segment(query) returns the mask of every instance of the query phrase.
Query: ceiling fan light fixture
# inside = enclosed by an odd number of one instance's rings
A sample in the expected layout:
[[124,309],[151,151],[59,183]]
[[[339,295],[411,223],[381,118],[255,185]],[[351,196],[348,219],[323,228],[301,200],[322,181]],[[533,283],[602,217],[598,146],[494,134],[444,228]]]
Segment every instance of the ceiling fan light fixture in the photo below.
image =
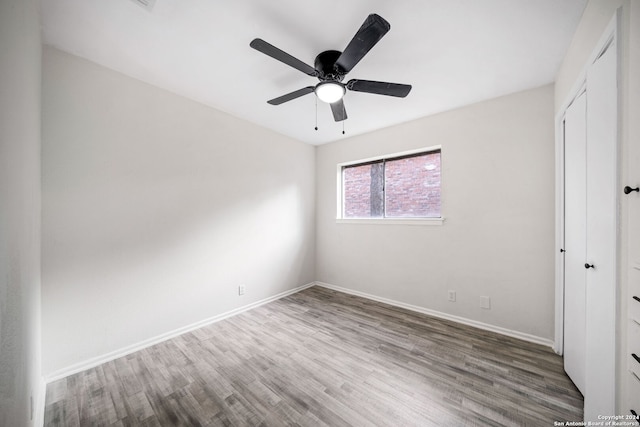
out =
[[326,81],[318,84],[315,89],[315,92],[318,98],[322,101],[330,104],[339,101],[344,95],[346,91],[344,85],[338,82]]

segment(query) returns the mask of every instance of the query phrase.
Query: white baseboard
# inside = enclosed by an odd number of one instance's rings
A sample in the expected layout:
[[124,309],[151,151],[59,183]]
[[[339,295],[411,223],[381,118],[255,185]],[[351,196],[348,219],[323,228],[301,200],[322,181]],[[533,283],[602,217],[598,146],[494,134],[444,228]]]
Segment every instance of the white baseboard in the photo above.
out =
[[44,420],[44,412],[46,384],[68,376],[100,365],[194,330],[228,318],[257,307],[296,293],[313,286],[318,286],[384,303],[420,313],[460,323],[553,348],[554,344],[551,340],[461,317],[381,297],[350,289],[321,282],[312,282],[259,301],[235,309],[168,332],[106,354],[89,359],[56,371],[45,376],[42,388],[39,392],[34,420],[43,421],[35,425],[40,426]]
[[270,297],[238,308],[191,324],[168,332],[140,342],[72,365],[53,372],[53,373],[46,375],[45,379],[47,384],[85,370],[90,369],[105,363],[127,355],[183,334],[228,318],[257,307],[299,292],[310,287],[314,286],[316,282],[306,284]]
[[525,333],[504,328],[489,324],[429,309],[381,297],[350,289],[321,282],[315,282],[315,285],[329,289],[361,297],[424,314],[443,319],[452,321],[508,336],[553,348],[554,342],[551,340]]
[[35,391],[34,396],[34,409],[33,426],[40,427],[44,427],[44,419],[46,399],[46,386],[47,384],[44,377],[41,377],[38,386],[38,390]]

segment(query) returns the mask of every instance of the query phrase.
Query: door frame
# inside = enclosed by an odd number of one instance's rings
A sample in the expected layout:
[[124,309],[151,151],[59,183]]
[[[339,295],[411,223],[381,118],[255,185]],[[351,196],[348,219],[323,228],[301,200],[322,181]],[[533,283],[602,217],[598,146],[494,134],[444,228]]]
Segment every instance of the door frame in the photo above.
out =
[[[564,246],[564,218],[565,212],[564,183],[564,122],[566,110],[581,93],[586,84],[587,73],[592,64],[599,58],[614,41],[617,50],[616,56],[618,75],[618,81],[620,81],[621,59],[621,42],[620,33],[622,26],[622,9],[618,8],[582,69],[566,99],[561,105],[555,117],[555,181],[556,185],[555,192],[556,197],[555,218],[555,328],[553,350],[561,356],[564,352],[564,256],[560,251]],[[620,114],[618,114],[617,123],[617,138],[616,142],[618,154],[620,150],[621,132],[621,121]],[[618,85],[618,105],[621,101],[620,86]],[[620,156],[618,156],[617,170],[620,171]],[[616,280],[616,289],[619,285],[619,280]],[[616,236],[617,243],[619,246],[619,236]]]

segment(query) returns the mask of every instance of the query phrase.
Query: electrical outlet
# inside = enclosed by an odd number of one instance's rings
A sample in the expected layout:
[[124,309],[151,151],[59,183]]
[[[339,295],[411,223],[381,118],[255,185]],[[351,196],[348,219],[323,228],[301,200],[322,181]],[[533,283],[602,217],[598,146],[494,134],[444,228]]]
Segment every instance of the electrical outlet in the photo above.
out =
[[245,286],[243,285],[239,285],[238,288],[238,295],[241,296],[245,294]]
[[490,297],[486,296],[482,296],[480,297],[481,301],[481,308],[486,309],[491,309],[491,301]]
[[452,290],[449,290],[448,293],[448,301],[453,302],[457,301],[456,300],[456,291]]

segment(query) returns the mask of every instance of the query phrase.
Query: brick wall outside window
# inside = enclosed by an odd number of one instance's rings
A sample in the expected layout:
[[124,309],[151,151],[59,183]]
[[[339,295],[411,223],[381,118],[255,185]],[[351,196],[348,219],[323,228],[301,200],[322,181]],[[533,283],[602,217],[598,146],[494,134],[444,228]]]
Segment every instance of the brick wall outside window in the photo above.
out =
[[372,164],[345,168],[343,174],[344,218],[367,218],[371,217],[371,200]]
[[378,218],[382,217],[395,218],[427,217],[428,218],[441,217],[441,202],[440,186],[441,170],[440,151],[426,153],[359,165],[350,166],[343,168],[343,218]]
[[440,176],[441,172],[440,161],[440,153],[431,153],[426,155],[387,161],[385,165],[385,199],[386,217],[440,217]]

